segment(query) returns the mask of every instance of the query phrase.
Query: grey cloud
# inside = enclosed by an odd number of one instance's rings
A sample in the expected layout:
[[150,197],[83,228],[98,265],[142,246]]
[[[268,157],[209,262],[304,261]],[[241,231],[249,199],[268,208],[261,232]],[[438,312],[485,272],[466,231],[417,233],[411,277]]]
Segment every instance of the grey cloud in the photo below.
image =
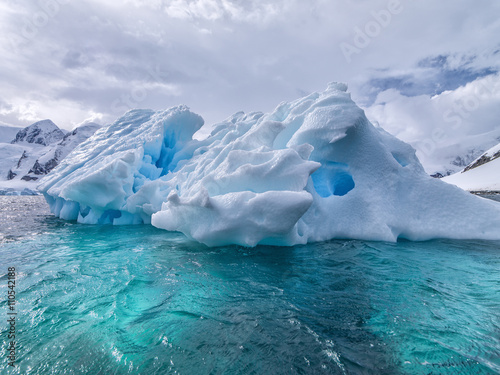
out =
[[72,69],[77,68],[81,68],[87,66],[91,60],[88,54],[83,53],[79,51],[71,50],[66,53],[61,62],[62,67],[65,68]]
[[[17,51],[9,51],[9,40],[0,43],[7,57],[0,62],[0,76],[4,84],[2,97],[19,99],[36,97],[41,107],[46,103],[70,102],[81,111],[94,111],[110,117],[119,115],[112,104],[135,88],[147,87],[147,97],[132,104],[155,109],[183,103],[195,109],[210,122],[220,120],[239,110],[272,110],[280,101],[294,99],[299,95],[297,87],[304,93],[323,89],[330,80],[348,82],[354,97],[371,96],[372,101],[377,93],[393,87],[409,95],[428,94],[459,85],[496,70],[493,56],[480,56],[474,49],[498,49],[499,34],[491,15],[500,5],[491,0],[481,9],[471,0],[434,2],[423,0],[418,3],[401,0],[404,10],[348,65],[339,47],[343,41],[351,41],[356,27],[362,28],[373,18],[372,13],[387,8],[387,0],[329,2],[314,0],[306,3],[298,0],[273,2],[271,10],[267,1],[225,1],[236,10],[225,9],[220,1],[210,1],[226,12],[218,18],[204,17],[199,1],[190,1],[199,16],[184,19],[170,16],[164,7],[172,2],[163,1],[163,7],[153,8],[150,2],[137,0],[119,5],[111,0],[86,0],[61,5],[25,46]],[[0,17],[2,33],[19,32],[22,22],[43,10],[37,2],[16,3],[13,11]],[[474,61],[464,61],[454,70],[449,67],[451,54],[475,55]],[[471,30],[461,30],[461,26],[468,17],[474,20]],[[68,118],[67,123],[81,122],[82,118]],[[429,28],[422,28],[422,20],[428,20]],[[171,85],[178,89],[175,93],[168,89]],[[478,36],[481,32],[487,36],[480,40]]]
[[4,111],[8,112],[12,110],[13,106],[1,98],[0,99],[0,111]]

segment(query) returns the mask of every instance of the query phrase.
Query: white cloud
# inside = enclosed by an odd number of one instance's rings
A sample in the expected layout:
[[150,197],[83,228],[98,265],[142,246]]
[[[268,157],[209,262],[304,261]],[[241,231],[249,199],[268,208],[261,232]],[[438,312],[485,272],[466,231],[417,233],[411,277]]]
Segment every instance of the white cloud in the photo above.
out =
[[[282,12],[286,11],[287,5],[290,1],[278,1],[271,4],[268,2],[257,0],[250,0],[243,2],[237,2],[229,0],[156,0],[152,1],[148,0],[129,0],[125,2],[138,8],[148,8],[152,10],[164,12],[168,16],[172,18],[189,21],[196,20],[218,21],[224,19],[227,21],[242,22],[251,22],[262,23],[280,15]],[[113,6],[112,1],[109,5]]]
[[373,121],[379,124],[385,129],[399,138],[413,145],[417,151],[417,155],[423,163],[429,173],[443,171],[443,167],[452,168],[449,164],[456,156],[466,155],[473,150],[478,151],[482,148],[489,148],[500,141],[500,75],[494,74],[476,80],[451,91],[446,91],[433,97],[426,95],[410,97],[403,95],[398,90],[390,89],[379,94],[374,104],[366,110],[367,116]]

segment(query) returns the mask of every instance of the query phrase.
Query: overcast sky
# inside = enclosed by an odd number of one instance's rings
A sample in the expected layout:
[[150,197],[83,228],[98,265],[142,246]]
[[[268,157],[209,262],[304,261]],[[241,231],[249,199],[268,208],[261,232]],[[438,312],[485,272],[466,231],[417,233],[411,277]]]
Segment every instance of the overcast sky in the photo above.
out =
[[40,119],[50,118],[62,128],[70,129],[88,119],[106,125],[131,108],[163,109],[179,104],[186,104],[210,124],[222,120],[237,111],[271,111],[282,101],[295,99],[313,91],[323,90],[331,80],[347,83],[354,99],[373,121],[406,140],[418,137],[419,132],[429,134],[435,126],[448,126],[458,122],[456,106],[468,99],[470,106],[458,116],[469,124],[461,132],[470,132],[477,114],[481,113],[481,127],[489,129],[499,126],[500,106],[499,80],[500,52],[500,2],[496,0],[300,0],[128,0],[122,1],[100,0],[45,0],[35,1],[3,0],[0,4],[0,122],[24,127]]

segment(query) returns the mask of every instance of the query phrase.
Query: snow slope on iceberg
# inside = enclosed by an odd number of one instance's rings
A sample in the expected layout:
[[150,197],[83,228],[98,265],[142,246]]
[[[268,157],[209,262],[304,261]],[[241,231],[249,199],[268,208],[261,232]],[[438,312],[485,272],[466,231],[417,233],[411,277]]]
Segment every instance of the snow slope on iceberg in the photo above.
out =
[[443,178],[443,181],[457,186],[468,191],[500,191],[500,143],[490,149],[474,161],[466,168],[462,171],[453,175]]
[[235,243],[247,246],[259,244],[291,245],[334,238],[351,238],[394,241],[399,238],[422,240],[438,237],[500,239],[500,204],[472,196],[460,189],[427,176],[411,147],[371,124],[352,100],[343,84],[331,84],[325,92],[314,93],[296,101],[279,105],[273,113],[239,113],[216,126],[209,137],[202,141],[192,140],[192,135],[202,126],[202,120],[183,106],[160,112],[137,110],[129,112],[107,129],[102,129],[68,156],[40,187],[56,215],[86,223],[127,224],[145,222],[167,230],[183,232],[186,236],[211,246]]

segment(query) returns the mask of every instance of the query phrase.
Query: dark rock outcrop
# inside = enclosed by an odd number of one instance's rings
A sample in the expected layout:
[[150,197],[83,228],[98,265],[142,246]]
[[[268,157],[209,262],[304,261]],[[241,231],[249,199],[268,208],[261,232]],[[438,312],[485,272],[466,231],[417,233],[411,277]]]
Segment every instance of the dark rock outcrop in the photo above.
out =
[[7,179],[10,180],[14,179],[17,174],[15,173],[10,169],[7,175]]
[[462,173],[466,172],[470,170],[485,164],[500,157],[500,151],[498,151],[492,156],[483,155],[474,163],[468,166],[464,169]]

